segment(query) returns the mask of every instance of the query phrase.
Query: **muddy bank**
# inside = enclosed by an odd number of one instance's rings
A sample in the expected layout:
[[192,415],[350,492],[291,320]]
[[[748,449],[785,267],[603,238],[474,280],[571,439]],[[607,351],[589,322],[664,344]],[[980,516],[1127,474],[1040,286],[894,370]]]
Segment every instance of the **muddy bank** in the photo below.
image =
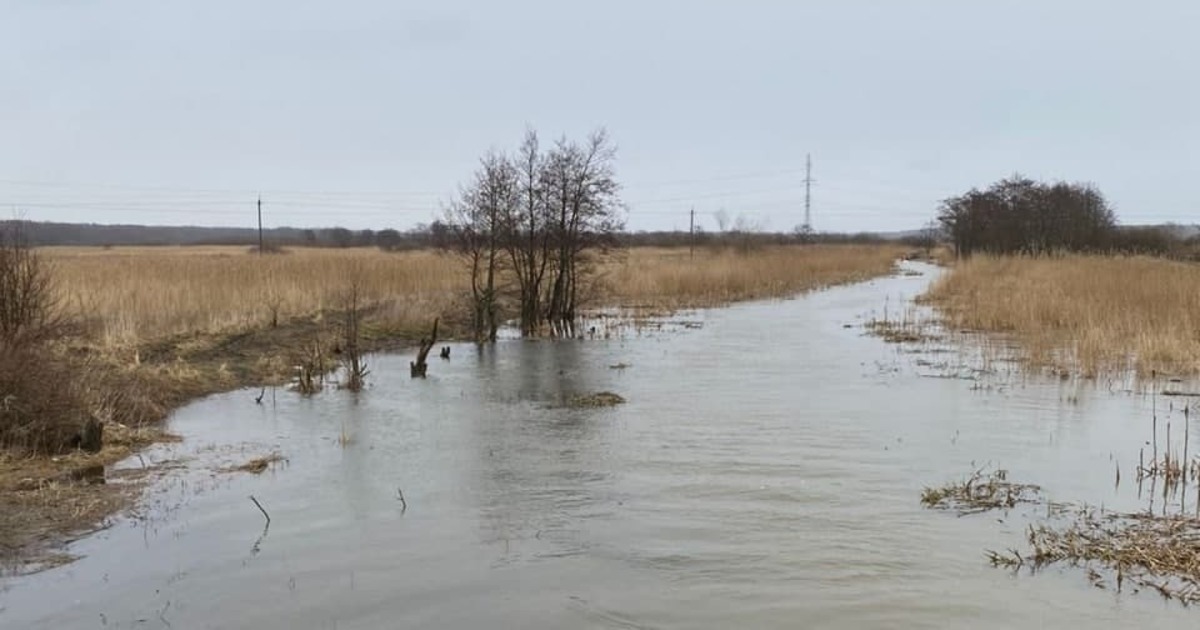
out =
[[[308,345],[320,338],[330,350],[329,367],[335,366],[337,341],[330,324],[333,313],[314,317],[296,318],[272,327],[224,335],[193,334],[156,341],[125,349],[101,348],[81,340],[66,341],[68,354],[113,376],[98,387],[111,386],[115,402],[105,425],[104,448],[96,453],[73,452],[54,456],[26,456],[0,452],[0,565],[8,571],[27,572],[70,561],[72,556],[61,551],[64,544],[110,526],[112,517],[135,503],[148,476],[126,471],[117,479],[109,479],[108,468],[151,445],[179,439],[165,430],[161,423],[175,410],[205,396],[251,387],[275,388],[290,383]],[[415,344],[422,332],[394,327],[376,319],[364,326],[361,344],[365,352],[399,351]],[[459,330],[452,324],[447,335],[456,336]],[[247,396],[246,404],[255,405],[255,396]]]

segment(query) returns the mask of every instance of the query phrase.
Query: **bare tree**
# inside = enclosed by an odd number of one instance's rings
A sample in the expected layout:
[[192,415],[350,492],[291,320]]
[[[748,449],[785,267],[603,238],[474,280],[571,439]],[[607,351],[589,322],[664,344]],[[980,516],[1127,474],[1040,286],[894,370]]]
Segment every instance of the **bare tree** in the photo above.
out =
[[615,235],[622,226],[614,165],[615,150],[603,129],[592,134],[583,145],[562,138],[547,152],[542,152],[536,132],[529,130],[514,157],[493,153],[483,159],[480,169],[446,213],[472,280],[473,313],[478,341],[495,340],[499,318],[498,291],[504,284],[515,287],[522,335],[534,335],[547,325],[553,334],[572,335],[581,297],[585,295],[597,256],[616,244]]
[[492,153],[484,157],[473,181],[462,192],[459,199],[450,206],[446,213],[455,248],[463,257],[470,272],[474,331],[477,342],[496,340],[499,323],[497,287],[502,259],[501,240],[504,236],[506,221],[518,211],[520,186],[518,169],[505,155]]
[[12,222],[0,230],[0,346],[9,348],[42,341],[56,335],[62,322],[53,279],[48,268],[34,249],[28,245],[20,222]]
[[528,130],[514,160],[518,173],[518,204],[505,223],[504,245],[508,253],[519,291],[521,333],[528,336],[536,333],[540,326],[542,309],[542,287],[551,258],[551,246],[549,223],[549,207],[547,203],[543,170],[545,159],[541,153],[539,140],[535,131]]
[[619,189],[614,170],[615,150],[605,131],[601,129],[590,135],[586,143],[582,145],[560,139],[547,157],[543,177],[552,214],[550,231],[557,250],[554,262],[554,279],[548,299],[546,318],[552,332],[573,336],[578,304],[580,277],[591,251],[602,250],[613,244],[613,235],[621,229]]

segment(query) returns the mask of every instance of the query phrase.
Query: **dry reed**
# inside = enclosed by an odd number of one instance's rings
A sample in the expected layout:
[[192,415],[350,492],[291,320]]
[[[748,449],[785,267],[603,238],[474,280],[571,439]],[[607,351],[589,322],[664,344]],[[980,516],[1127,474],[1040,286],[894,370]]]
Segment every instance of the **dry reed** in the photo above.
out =
[[[147,247],[139,248],[45,248],[44,253],[53,266],[63,301],[74,315],[83,319],[98,339],[112,345],[126,346],[155,339],[195,333],[222,334],[258,329],[276,322],[338,308],[350,279],[358,279],[365,301],[384,308],[375,315],[389,321],[395,328],[417,331],[425,328],[433,317],[451,315],[468,288],[465,271],[452,255],[431,251],[388,253],[372,249],[332,249],[296,248],[283,255],[256,256],[236,247]],[[600,263],[601,292],[593,297],[593,305],[647,306],[670,309],[721,305],[740,300],[784,296],[889,273],[903,249],[890,246],[822,245],[805,247],[777,246],[748,251],[698,249],[693,258],[687,249],[633,248]]]
[[841,284],[865,280],[891,272],[905,249],[888,245],[815,245],[811,246],[770,246],[748,251],[733,249],[696,249],[694,256],[687,249],[635,248],[608,265],[605,281],[604,301],[624,306],[657,309],[673,309],[718,306],[742,300],[782,297]]
[[384,318],[413,324],[447,308],[466,287],[466,278],[450,256],[432,251],[386,253],[370,249],[297,249],[281,255],[256,256],[239,247],[150,247],[144,248],[45,248],[46,258],[53,266],[63,302],[101,340],[118,346],[182,334],[242,332],[340,307],[349,282],[357,280],[365,300],[385,303]]
[[924,299],[938,307],[952,328],[1009,333],[1019,342],[1032,365],[1076,372],[1089,376],[1131,370],[1148,377],[1153,371],[1193,375],[1200,373],[1200,266],[1145,257],[1073,256],[1046,258],[978,256],[960,263],[933,286]]

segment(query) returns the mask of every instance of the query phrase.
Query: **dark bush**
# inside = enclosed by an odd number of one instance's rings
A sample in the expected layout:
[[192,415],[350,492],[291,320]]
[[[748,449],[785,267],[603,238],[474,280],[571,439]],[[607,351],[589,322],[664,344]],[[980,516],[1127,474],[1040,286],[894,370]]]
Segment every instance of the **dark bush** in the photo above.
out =
[[1116,223],[1114,215],[1102,194],[1091,185],[1062,183],[1045,184],[1015,176],[997,183],[982,191],[976,189],[943,202],[938,219],[959,256],[968,256],[978,252],[997,254],[1019,253],[1037,255],[1057,252],[1104,251],[1111,249]]

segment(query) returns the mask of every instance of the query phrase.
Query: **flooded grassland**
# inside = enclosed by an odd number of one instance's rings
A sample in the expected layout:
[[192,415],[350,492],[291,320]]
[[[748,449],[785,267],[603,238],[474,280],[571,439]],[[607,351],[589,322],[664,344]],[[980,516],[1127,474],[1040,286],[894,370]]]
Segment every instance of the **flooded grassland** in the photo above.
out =
[[[1169,452],[1179,466],[1188,463],[1193,414],[1186,398],[1162,396],[1166,383],[1033,374],[1002,351],[935,335],[887,341],[868,330],[903,313],[925,317],[908,306],[940,271],[911,263],[902,274],[786,299],[676,314],[658,326],[598,327],[592,339],[559,342],[506,340],[481,350],[455,343],[449,360],[432,360],[428,379],[409,379],[406,355],[372,355],[370,387],[359,395],[330,388],[312,397],[244,390],[207,398],[175,412],[168,429],[184,440],[158,445],[122,467],[164,467],[135,512],[67,548],[80,561],[2,583],[0,628],[549,627],[641,628],[804,627],[827,628],[1193,627],[1195,612],[1128,578],[1119,592],[1107,566],[1025,561],[1028,549],[1062,550],[1047,520],[1088,505],[1098,521],[1110,513],[1195,513],[1197,484],[1167,492],[1153,468]],[[922,493],[941,490],[966,503],[939,511],[922,505]],[[602,394],[619,396],[620,404],[578,404]],[[992,566],[1020,552],[1021,564]],[[980,486],[961,487],[978,470]]]

